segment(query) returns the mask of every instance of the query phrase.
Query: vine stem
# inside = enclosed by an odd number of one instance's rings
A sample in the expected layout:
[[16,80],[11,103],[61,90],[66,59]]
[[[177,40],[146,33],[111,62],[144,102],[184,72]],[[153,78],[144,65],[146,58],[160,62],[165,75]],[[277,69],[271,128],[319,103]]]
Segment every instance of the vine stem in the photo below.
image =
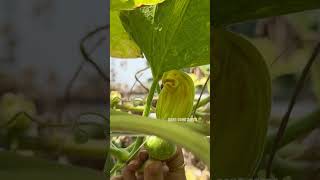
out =
[[202,95],[204,92],[205,87],[206,87],[208,82],[210,78],[210,74],[209,74],[207,79],[202,89],[199,97],[195,106],[194,105],[193,113],[193,117],[195,117],[196,111],[199,105],[199,103],[201,99]]
[[135,78],[136,80],[132,86],[130,90],[128,100],[132,94],[134,86],[137,84],[135,83],[139,83],[146,91],[147,92],[149,92],[149,89],[143,85],[143,83],[138,79],[143,75],[142,73],[150,67],[146,67],[140,70],[135,73]]
[[119,148],[114,145],[115,144],[110,143],[110,148],[109,150],[110,154],[117,158],[118,160],[122,161],[126,161],[129,157],[129,152],[128,152],[124,149]]
[[136,82],[138,82],[148,93],[149,91],[149,89],[143,85],[143,84],[139,79],[137,75],[150,68],[148,67],[146,67],[136,72],[135,76]]
[[272,164],[274,158],[279,145],[285,132],[291,113],[296,102],[298,96],[304,85],[304,83],[308,74],[313,63],[316,59],[318,55],[320,48],[320,42],[319,42],[314,49],[310,58],[304,68],[300,77],[298,81],[295,89],[286,112],[282,119],[276,138],[274,144],[273,143],[271,154],[269,159],[267,165],[266,177],[269,178],[271,174]]
[[[278,147],[279,148],[280,148],[292,142],[303,135],[309,133],[320,126],[320,109],[318,109],[304,117],[291,121],[288,125],[286,129],[285,133],[282,138],[282,140]],[[272,149],[271,149],[273,144],[271,143],[275,141],[277,133],[276,132],[272,133],[268,134],[267,139],[266,145],[264,150],[265,154],[270,153]]]
[[148,117],[150,113],[151,105],[152,101],[156,88],[158,84],[158,78],[154,79],[153,81],[148,95],[146,104],[143,114],[144,117]]
[[[149,116],[152,102],[152,100],[154,96],[155,91],[158,84],[158,78],[155,78],[152,83],[147,99],[147,100],[144,111],[142,116],[147,117]],[[131,157],[135,156],[134,155],[140,147],[144,142],[144,140],[143,142],[144,137],[137,137],[137,138],[135,142],[134,141],[135,145],[130,154]]]
[[80,51],[85,60],[93,66],[101,77],[102,77],[104,81],[108,82],[109,80],[109,79],[108,75],[104,73],[102,69],[91,59],[85,48],[85,45],[84,45],[86,41],[97,33],[101,31],[109,29],[109,25],[107,25],[98,28],[90,32],[84,37],[81,39],[80,46]]
[[[53,153],[53,154],[60,148],[64,155],[69,156],[80,158],[85,158],[101,160],[105,158],[106,149],[104,143],[104,141],[100,140],[90,140],[85,144],[78,144],[74,141],[73,136],[67,135],[62,138],[58,134],[51,134],[51,137],[38,137],[26,135],[22,135],[19,139],[19,150],[33,150],[37,151],[42,150]],[[0,144],[6,144],[7,136],[1,135],[0,138]],[[63,143],[62,139],[66,142]]]
[[194,104],[193,109],[197,109],[203,106],[204,106],[210,102],[210,96],[204,98],[198,103]]

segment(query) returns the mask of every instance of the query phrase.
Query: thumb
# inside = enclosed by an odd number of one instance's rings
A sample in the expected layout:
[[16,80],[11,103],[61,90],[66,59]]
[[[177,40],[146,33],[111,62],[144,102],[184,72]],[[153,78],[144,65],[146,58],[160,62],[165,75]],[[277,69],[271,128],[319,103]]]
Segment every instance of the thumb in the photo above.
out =
[[144,180],[164,180],[163,170],[163,166],[161,161],[151,160],[147,160],[144,167]]

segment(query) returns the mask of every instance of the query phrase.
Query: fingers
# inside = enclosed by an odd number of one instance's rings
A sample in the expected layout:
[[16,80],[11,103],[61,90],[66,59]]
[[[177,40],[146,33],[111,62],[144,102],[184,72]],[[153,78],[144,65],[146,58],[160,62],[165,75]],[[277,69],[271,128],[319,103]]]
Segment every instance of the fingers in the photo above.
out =
[[133,160],[124,168],[123,173],[123,179],[126,180],[136,180],[136,178],[135,173],[138,168],[139,168],[140,164],[138,160]]
[[144,180],[164,180],[163,170],[163,166],[161,161],[149,160],[148,160],[145,165],[144,172]]
[[[163,162],[159,161],[148,159],[148,155],[147,151],[142,151],[136,156],[134,160],[130,161],[130,162],[124,169],[122,173],[122,176],[117,176],[112,178],[112,180],[165,180],[163,179],[170,180],[186,180],[184,166],[184,160],[182,150],[181,148],[178,148],[176,154],[170,159],[166,162],[166,166],[163,166]],[[140,168],[143,164],[144,162],[144,171],[139,171]],[[163,168],[165,167],[166,169]]]
[[166,174],[166,179],[171,180],[186,180],[184,165],[184,159],[183,155],[182,150],[183,149],[179,148],[177,149],[177,153],[170,159],[166,162],[167,167],[168,165],[169,171],[167,175]]
[[136,173],[141,166],[143,162],[147,160],[148,159],[148,155],[147,151],[141,151],[135,158],[135,159],[129,162],[129,163],[124,169],[122,175],[123,173],[123,179],[126,180],[137,180]]
[[139,152],[138,157],[141,162],[143,162],[147,160],[148,158],[148,152],[145,150],[143,150]]
[[184,159],[182,151],[181,147],[177,148],[177,152],[176,153],[173,157],[166,161],[166,163],[169,169],[169,171],[175,171],[175,170],[180,168],[184,166]]

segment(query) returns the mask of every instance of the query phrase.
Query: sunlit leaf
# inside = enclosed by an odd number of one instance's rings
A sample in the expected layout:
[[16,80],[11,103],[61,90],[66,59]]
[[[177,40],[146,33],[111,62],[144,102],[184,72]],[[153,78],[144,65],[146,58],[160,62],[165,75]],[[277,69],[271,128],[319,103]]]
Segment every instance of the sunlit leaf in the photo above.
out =
[[122,58],[135,58],[142,57],[142,54],[140,49],[137,45],[131,38],[124,29],[119,18],[119,14],[120,10],[132,10],[143,5],[154,5],[160,3],[161,3],[165,0],[111,0],[110,9],[111,9],[110,14],[110,53],[111,57]]
[[122,11],[120,17],[125,28],[142,50],[148,61],[151,67],[154,77],[160,76],[164,72],[173,69],[180,69],[186,67],[198,66],[200,65],[209,64],[210,26],[210,0],[186,0],[174,1],[170,0],[154,6],[144,6],[131,11]]
[[142,54],[140,49],[137,45],[130,37],[123,27],[120,20],[119,15],[119,11],[110,11],[110,55],[111,57],[122,58],[135,58],[142,57]]

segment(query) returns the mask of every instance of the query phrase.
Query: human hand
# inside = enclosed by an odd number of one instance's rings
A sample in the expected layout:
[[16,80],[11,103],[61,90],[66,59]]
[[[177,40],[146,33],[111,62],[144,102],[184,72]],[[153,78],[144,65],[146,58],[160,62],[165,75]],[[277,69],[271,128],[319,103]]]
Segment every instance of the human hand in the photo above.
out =
[[[176,153],[173,157],[168,160],[164,162],[148,159],[148,155],[147,151],[143,150],[139,152],[139,153],[134,160],[130,161],[128,165],[123,169],[122,175],[113,177],[112,176],[111,180],[186,180],[185,172],[184,167],[184,160],[182,150],[181,148],[178,148]],[[143,166],[143,171],[138,171],[142,168]]]

